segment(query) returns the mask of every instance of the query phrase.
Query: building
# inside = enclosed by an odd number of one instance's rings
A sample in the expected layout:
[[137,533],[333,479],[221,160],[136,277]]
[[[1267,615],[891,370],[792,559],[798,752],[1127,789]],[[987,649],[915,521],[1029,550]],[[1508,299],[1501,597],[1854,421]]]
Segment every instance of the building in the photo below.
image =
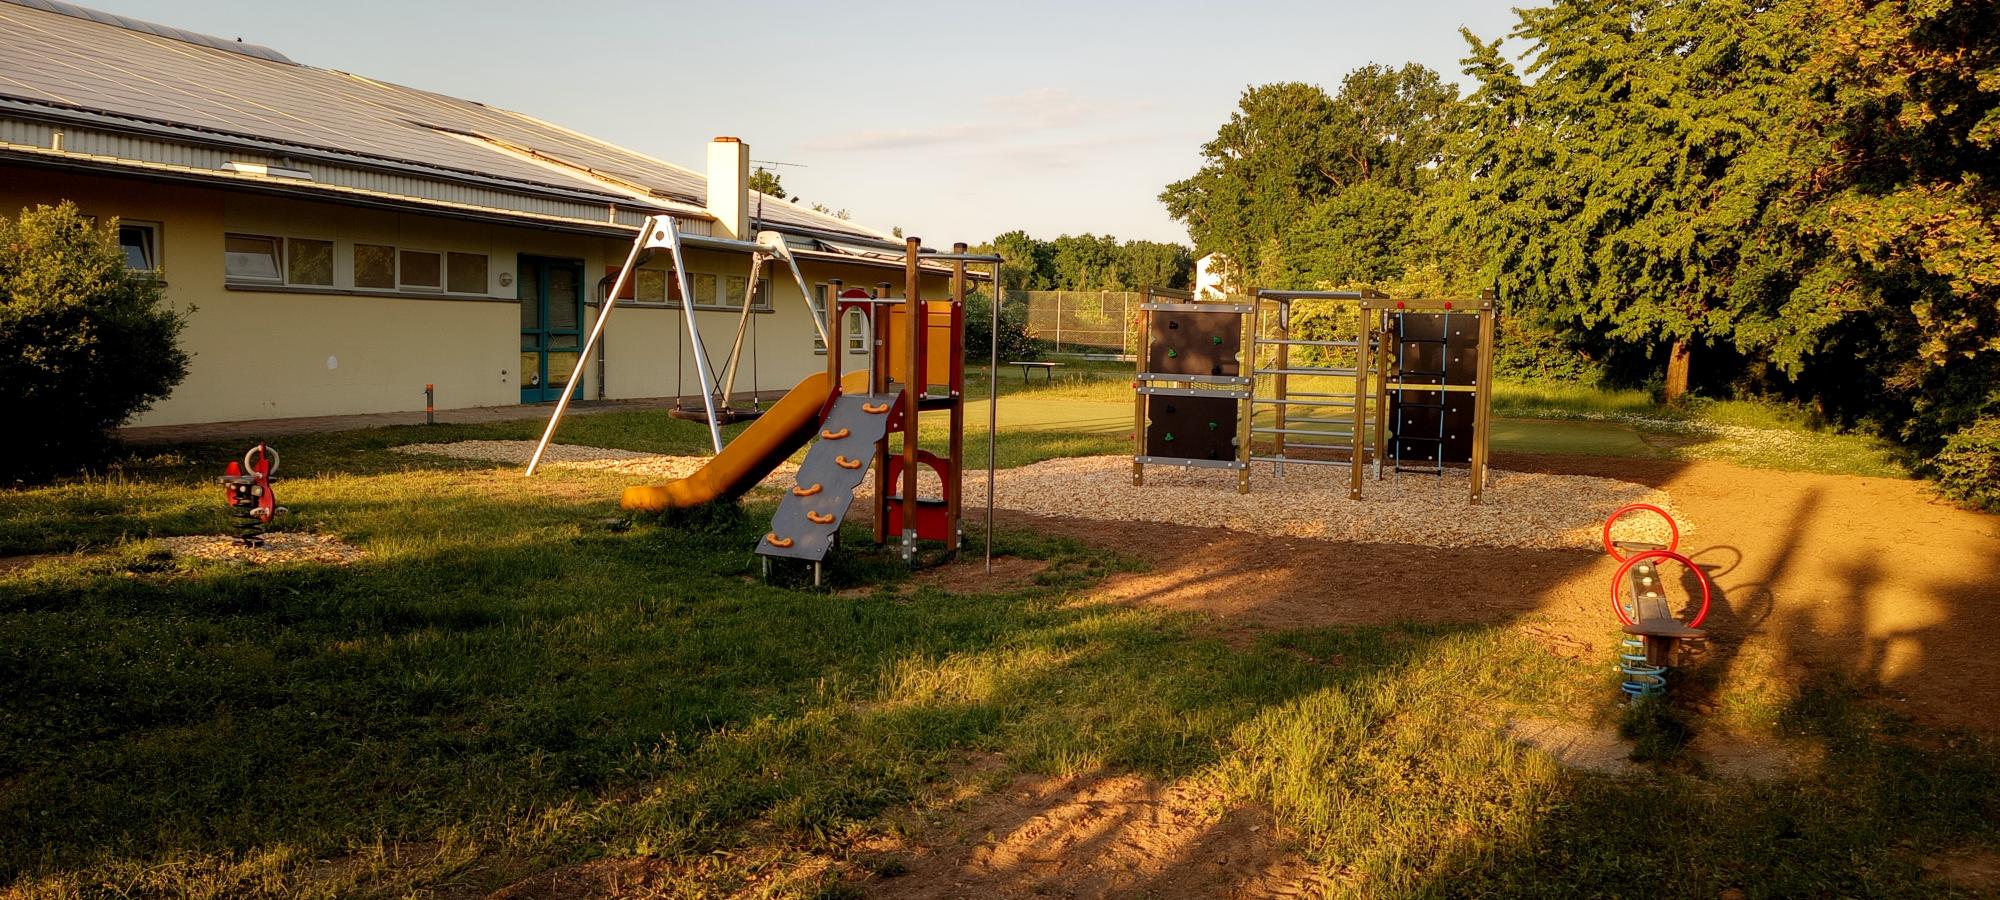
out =
[[[274,50],[118,17],[53,0],[0,0],[0,215],[70,199],[89,215],[118,218],[130,263],[159,273],[170,304],[193,313],[182,343],[194,355],[190,374],[174,393],[132,424],[158,425],[421,409],[425,384],[435,385],[439,409],[529,403],[558,398],[603,295],[647,215],[674,214],[686,234],[750,239],[758,230],[780,231],[816,294],[835,278],[853,286],[902,281],[901,253],[886,235],[748,189],[749,148],[736,138],[716,138],[699,173],[523,114],[295,62]],[[641,273],[578,388],[581,399],[700,396],[671,272],[661,262]],[[737,390],[781,391],[826,363],[798,287],[767,272],[757,288],[748,359]],[[694,250],[687,257],[693,300],[712,359],[727,353],[748,288],[748,254]]]

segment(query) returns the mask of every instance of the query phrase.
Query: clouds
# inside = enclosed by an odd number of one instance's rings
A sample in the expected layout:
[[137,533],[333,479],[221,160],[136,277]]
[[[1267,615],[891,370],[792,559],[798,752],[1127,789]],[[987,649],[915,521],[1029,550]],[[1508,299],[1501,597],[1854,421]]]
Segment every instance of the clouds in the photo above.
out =
[[1121,116],[1154,108],[1150,101],[1133,102],[1082,96],[1063,86],[1042,86],[1009,94],[985,96],[968,108],[983,111],[978,118],[913,129],[863,129],[809,141],[807,149],[825,152],[853,152],[982,145],[1044,141],[1081,128],[1099,132]]

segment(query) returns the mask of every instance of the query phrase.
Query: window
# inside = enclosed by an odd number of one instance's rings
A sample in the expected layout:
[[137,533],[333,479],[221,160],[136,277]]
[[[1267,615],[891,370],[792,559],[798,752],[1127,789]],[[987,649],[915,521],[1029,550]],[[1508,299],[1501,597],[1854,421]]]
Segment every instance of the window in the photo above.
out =
[[[824,322],[829,293],[829,286],[823,283],[814,285],[811,305],[815,316],[819,321]],[[824,342],[819,335],[819,328],[814,328],[813,345],[815,353],[825,353],[827,348]]]
[[668,272],[660,270],[643,268],[635,271],[634,298],[637,302],[652,303],[666,303],[668,296]]
[[485,294],[490,292],[488,276],[488,257],[483,254],[476,254],[452,252],[447,255],[447,288],[451,293]]
[[331,241],[297,238],[286,239],[287,284],[329,287],[334,285],[334,245]]
[[124,221],[119,222],[119,241],[124,254],[126,267],[132,271],[157,273],[159,269],[158,243],[160,225],[153,223]]
[[412,250],[401,250],[400,254],[399,275],[399,287],[406,290],[439,291],[443,290],[443,263],[442,254],[436,252]]
[[353,271],[355,288],[391,290],[396,287],[395,248],[386,246],[356,243],[354,247]]
[[691,275],[694,304],[698,306],[713,306],[717,304],[716,294],[717,286],[717,277],[712,274],[695,273]]
[[867,353],[869,337],[866,330],[866,320],[860,310],[848,310],[846,318],[842,325],[848,350],[852,353]]
[[229,234],[225,236],[225,271],[227,279],[241,281],[280,282],[284,279],[279,254],[280,239],[271,237]]

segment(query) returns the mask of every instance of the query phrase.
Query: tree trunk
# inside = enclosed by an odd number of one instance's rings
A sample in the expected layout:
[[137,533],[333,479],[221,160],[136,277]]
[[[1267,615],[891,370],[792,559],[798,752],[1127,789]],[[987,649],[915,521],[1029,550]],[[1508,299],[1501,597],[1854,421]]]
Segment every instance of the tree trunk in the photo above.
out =
[[1691,345],[1685,340],[1676,340],[1671,345],[1665,385],[1665,398],[1668,405],[1678,405],[1683,402],[1688,391],[1691,350]]

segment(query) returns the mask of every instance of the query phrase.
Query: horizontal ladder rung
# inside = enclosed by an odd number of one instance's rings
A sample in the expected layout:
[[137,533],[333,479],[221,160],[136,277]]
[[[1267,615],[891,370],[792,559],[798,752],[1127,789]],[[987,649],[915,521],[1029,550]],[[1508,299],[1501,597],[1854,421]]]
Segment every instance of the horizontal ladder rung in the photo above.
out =
[[1284,368],[1268,369],[1260,368],[1255,370],[1256,375],[1287,375],[1353,377],[1357,373],[1351,368],[1342,369],[1330,368]]
[[1354,348],[1358,346],[1358,341],[1336,341],[1292,339],[1259,338],[1255,343],[1291,346],[1304,346],[1338,348]]
[[1252,401],[1259,404],[1271,405],[1352,408],[1355,404],[1350,400],[1303,400],[1256,398]]
[[1323,460],[1303,458],[1295,458],[1279,456],[1252,456],[1251,461],[1256,462],[1267,462],[1283,464],[1323,465],[1336,466],[1352,466],[1352,459],[1332,460]]
[[1351,437],[1352,431],[1323,431],[1304,429],[1274,428],[1252,428],[1252,434],[1301,435],[1305,436],[1347,438]]
[[1321,444],[1317,443],[1286,441],[1282,449],[1286,450],[1297,449],[1324,450],[1342,453],[1351,453],[1353,449],[1352,445]]

